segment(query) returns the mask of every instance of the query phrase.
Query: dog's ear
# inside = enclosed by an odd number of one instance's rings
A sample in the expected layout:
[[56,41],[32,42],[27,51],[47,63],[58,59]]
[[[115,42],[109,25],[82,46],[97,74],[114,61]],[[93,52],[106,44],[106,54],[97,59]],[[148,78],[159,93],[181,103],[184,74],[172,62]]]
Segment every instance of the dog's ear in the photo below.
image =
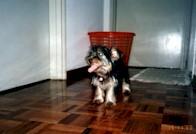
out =
[[121,52],[117,49],[113,47],[111,49],[111,57],[112,61],[116,61],[120,59],[120,57],[121,59],[123,55],[122,52]]

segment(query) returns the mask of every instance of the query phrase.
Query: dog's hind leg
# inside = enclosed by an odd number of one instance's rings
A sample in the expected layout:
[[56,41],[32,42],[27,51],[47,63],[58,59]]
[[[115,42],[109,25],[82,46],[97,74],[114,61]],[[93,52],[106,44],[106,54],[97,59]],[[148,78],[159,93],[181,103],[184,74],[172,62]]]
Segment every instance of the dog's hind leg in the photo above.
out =
[[128,80],[123,79],[122,87],[122,91],[125,96],[129,96],[131,92],[130,83],[130,81]]
[[97,87],[95,92],[95,96],[93,100],[94,103],[99,104],[103,103],[104,101],[104,91],[99,87]]

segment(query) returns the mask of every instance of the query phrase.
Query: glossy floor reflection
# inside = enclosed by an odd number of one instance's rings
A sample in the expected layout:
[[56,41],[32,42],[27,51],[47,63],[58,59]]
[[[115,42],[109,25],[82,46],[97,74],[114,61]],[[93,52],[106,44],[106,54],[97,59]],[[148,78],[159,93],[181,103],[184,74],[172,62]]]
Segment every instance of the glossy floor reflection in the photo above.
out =
[[191,92],[191,88],[188,86],[172,86],[160,84],[149,84],[134,82],[132,85],[133,92],[129,99],[125,103],[121,100],[118,101],[117,105],[111,108],[106,108],[105,105],[95,105],[91,103],[91,91],[88,79],[84,79],[66,88],[65,81],[49,81],[23,90],[0,96],[0,133],[27,134],[81,134],[79,133],[88,134],[94,133],[103,134],[160,134],[192,134],[195,126],[193,118],[196,116],[192,113],[192,107],[195,111],[195,103],[193,97],[191,101],[191,96],[195,96]]

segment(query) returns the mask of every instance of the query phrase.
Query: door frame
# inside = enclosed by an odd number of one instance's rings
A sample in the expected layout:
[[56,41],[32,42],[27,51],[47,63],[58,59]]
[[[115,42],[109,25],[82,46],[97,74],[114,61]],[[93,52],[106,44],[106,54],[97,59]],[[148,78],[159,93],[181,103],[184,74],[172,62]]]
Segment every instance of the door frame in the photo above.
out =
[[65,12],[65,0],[49,0],[49,24],[50,48],[50,79],[60,79],[65,80],[66,78],[66,50],[65,43],[66,39],[65,26],[65,17],[66,13]]

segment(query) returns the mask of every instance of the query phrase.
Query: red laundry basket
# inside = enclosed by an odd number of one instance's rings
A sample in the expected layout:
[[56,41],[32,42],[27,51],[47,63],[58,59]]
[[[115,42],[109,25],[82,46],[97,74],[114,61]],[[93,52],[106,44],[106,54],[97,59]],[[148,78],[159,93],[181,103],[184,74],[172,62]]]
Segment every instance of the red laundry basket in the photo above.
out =
[[103,45],[109,47],[109,48],[114,47],[120,50],[123,54],[123,59],[126,65],[127,64],[128,66],[129,56],[131,51],[133,38],[135,35],[135,33],[127,32],[90,32],[88,33],[90,40],[90,44],[93,45]]

